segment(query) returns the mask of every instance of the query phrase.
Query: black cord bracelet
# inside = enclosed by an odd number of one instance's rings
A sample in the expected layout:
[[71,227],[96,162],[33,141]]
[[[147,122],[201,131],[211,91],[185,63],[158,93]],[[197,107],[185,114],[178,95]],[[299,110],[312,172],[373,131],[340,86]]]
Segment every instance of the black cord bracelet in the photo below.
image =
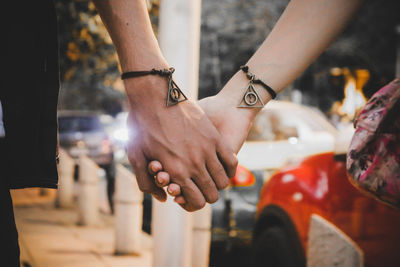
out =
[[166,105],[169,106],[175,105],[188,99],[185,95],[174,81],[172,77],[173,72],[174,73],[175,69],[171,67],[172,68],[166,69],[162,69],[158,70],[153,68],[152,70],[148,71],[131,71],[122,73],[121,78],[122,80],[126,79],[139,77],[149,75],[156,75],[167,78],[168,80],[168,92],[167,96]]
[[153,68],[152,70],[148,71],[135,71],[125,72],[121,75],[121,79],[135,78],[138,77],[148,75],[158,75],[164,77],[168,77],[172,75],[174,73],[175,69],[171,67],[172,68],[167,69],[163,69],[159,70]]
[[249,71],[249,67],[245,65],[244,65],[239,68],[245,73],[246,73],[247,78],[255,84],[258,84],[264,87],[269,94],[271,95],[272,99],[275,99],[277,95],[277,94],[271,87],[266,84],[261,80],[260,79],[256,79],[256,76],[250,72]]

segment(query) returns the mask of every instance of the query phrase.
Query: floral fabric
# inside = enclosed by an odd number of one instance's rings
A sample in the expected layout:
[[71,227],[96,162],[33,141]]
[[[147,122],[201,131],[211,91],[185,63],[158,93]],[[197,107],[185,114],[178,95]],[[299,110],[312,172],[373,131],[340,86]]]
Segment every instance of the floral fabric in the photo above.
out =
[[348,152],[347,159],[347,169],[352,183],[362,190],[374,195],[378,199],[395,206],[400,207],[400,79],[396,79],[373,95],[360,113],[355,124],[356,130],[351,142]]
[[4,137],[5,135],[5,131],[3,121],[2,107],[1,102],[0,100],[0,138]]

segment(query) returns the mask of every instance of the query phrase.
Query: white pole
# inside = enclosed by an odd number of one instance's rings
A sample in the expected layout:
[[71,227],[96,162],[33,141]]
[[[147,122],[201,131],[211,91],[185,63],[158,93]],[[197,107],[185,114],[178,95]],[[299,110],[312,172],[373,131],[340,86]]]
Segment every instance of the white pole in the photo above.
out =
[[57,207],[64,208],[68,208],[73,206],[73,200],[74,178],[75,160],[70,157],[67,152],[63,149],[59,149],[59,153],[60,161],[58,169],[59,173],[59,184],[57,192],[57,196],[56,203]]
[[136,181],[136,177],[127,169],[123,166],[119,164],[116,168],[116,190],[114,199],[115,203],[116,218],[115,220],[116,246],[115,253],[119,255],[124,254],[130,254],[139,255],[141,252],[142,242],[142,220],[143,210],[142,206],[143,198],[143,193],[140,191]]
[[152,220],[153,250],[153,266],[156,267],[190,267],[191,265],[192,225],[192,218],[191,214],[186,212],[169,198],[166,203],[161,203],[154,199],[153,198],[152,215]]
[[197,99],[198,95],[198,80],[199,62],[200,42],[201,0],[162,0],[160,4],[159,31],[159,41],[161,49],[169,64],[176,69],[174,77],[178,84],[187,96],[192,99]]
[[200,210],[193,213],[193,230],[192,253],[192,267],[209,267],[209,260],[211,237],[211,220],[212,212],[211,205],[207,204],[204,208]]
[[90,226],[97,225],[99,222],[99,173],[100,169],[92,160],[85,156],[79,156],[79,185],[78,208],[78,224]]
[[[160,6],[159,31],[159,42],[164,55],[170,65],[176,69],[174,79],[186,95],[191,99],[197,99],[200,37],[201,0],[162,0]],[[153,262],[153,267],[190,267],[192,263],[191,259],[192,241],[192,221],[191,214],[188,213],[170,199],[165,203],[160,203],[154,199],[153,203],[152,228],[154,249]]]

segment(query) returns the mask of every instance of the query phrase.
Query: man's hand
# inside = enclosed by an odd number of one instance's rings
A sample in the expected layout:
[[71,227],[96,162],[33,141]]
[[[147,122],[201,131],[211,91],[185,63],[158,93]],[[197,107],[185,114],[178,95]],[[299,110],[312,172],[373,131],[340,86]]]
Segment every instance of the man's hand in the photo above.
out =
[[[187,201],[183,208],[191,211],[203,207],[206,201],[211,203],[216,201],[218,197],[217,189],[224,188],[236,171],[237,160],[232,151],[225,145],[216,129],[197,104],[190,101],[186,101],[171,107],[166,108],[167,82],[165,78],[150,76],[124,80],[126,90],[130,106],[129,123],[133,131],[128,149],[128,156],[137,176],[139,186],[143,191],[151,193],[160,200],[164,200],[166,196],[165,192],[156,186],[154,178],[146,171],[149,160],[157,160],[163,163],[164,169],[169,172],[171,181],[178,185]],[[152,29],[145,0],[115,0],[111,1],[95,0],[94,2],[116,48],[120,61],[122,72],[140,70],[161,69],[169,67],[162,54]]]
[[[238,108],[229,104],[229,102],[220,95],[206,98],[199,101],[199,104],[207,116],[212,122],[219,132],[223,139],[236,154],[239,151],[247,136],[251,126],[253,115],[246,110]],[[167,190],[170,195],[175,197],[175,201],[179,204],[184,205],[187,201],[184,195],[181,195],[181,188],[170,180],[169,172],[160,162],[152,161],[148,167],[150,174],[155,175],[157,184],[160,187],[168,186]]]
[[164,191],[156,185],[154,178],[148,173],[147,165],[150,160],[156,160],[163,163],[163,169],[168,172],[170,181],[178,185],[186,202],[183,206],[187,211],[193,211],[202,208],[206,202],[213,203],[218,199],[218,190],[226,187],[229,183],[229,178],[234,176],[237,164],[237,160],[233,152],[223,141],[217,130],[199,106],[191,101],[185,101],[171,107],[166,107],[165,101],[167,90],[167,82],[165,78],[150,76],[125,80],[125,84],[130,104],[130,109],[128,123],[132,131],[128,151],[128,157],[137,176],[139,186],[142,191],[152,193],[158,200],[165,200],[166,196]]

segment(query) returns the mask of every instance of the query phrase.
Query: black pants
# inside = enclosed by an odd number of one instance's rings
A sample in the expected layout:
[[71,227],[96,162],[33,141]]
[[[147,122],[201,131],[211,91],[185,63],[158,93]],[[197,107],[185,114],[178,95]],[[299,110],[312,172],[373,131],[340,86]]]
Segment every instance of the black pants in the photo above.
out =
[[107,193],[108,201],[110,208],[112,214],[114,214],[114,203],[115,183],[115,164],[113,163],[106,165],[100,165],[100,167],[104,169],[106,174],[107,186]]
[[20,252],[18,242],[18,235],[15,223],[12,202],[9,190],[6,186],[1,186],[0,193],[0,256],[0,266],[9,267],[20,267]]
[[[9,192],[8,183],[2,175],[1,167],[4,163],[4,159],[0,150],[0,266],[9,267],[20,267],[20,252],[18,242],[18,235],[15,223],[14,215],[11,197]],[[0,137],[0,149],[1,151],[3,141]]]

